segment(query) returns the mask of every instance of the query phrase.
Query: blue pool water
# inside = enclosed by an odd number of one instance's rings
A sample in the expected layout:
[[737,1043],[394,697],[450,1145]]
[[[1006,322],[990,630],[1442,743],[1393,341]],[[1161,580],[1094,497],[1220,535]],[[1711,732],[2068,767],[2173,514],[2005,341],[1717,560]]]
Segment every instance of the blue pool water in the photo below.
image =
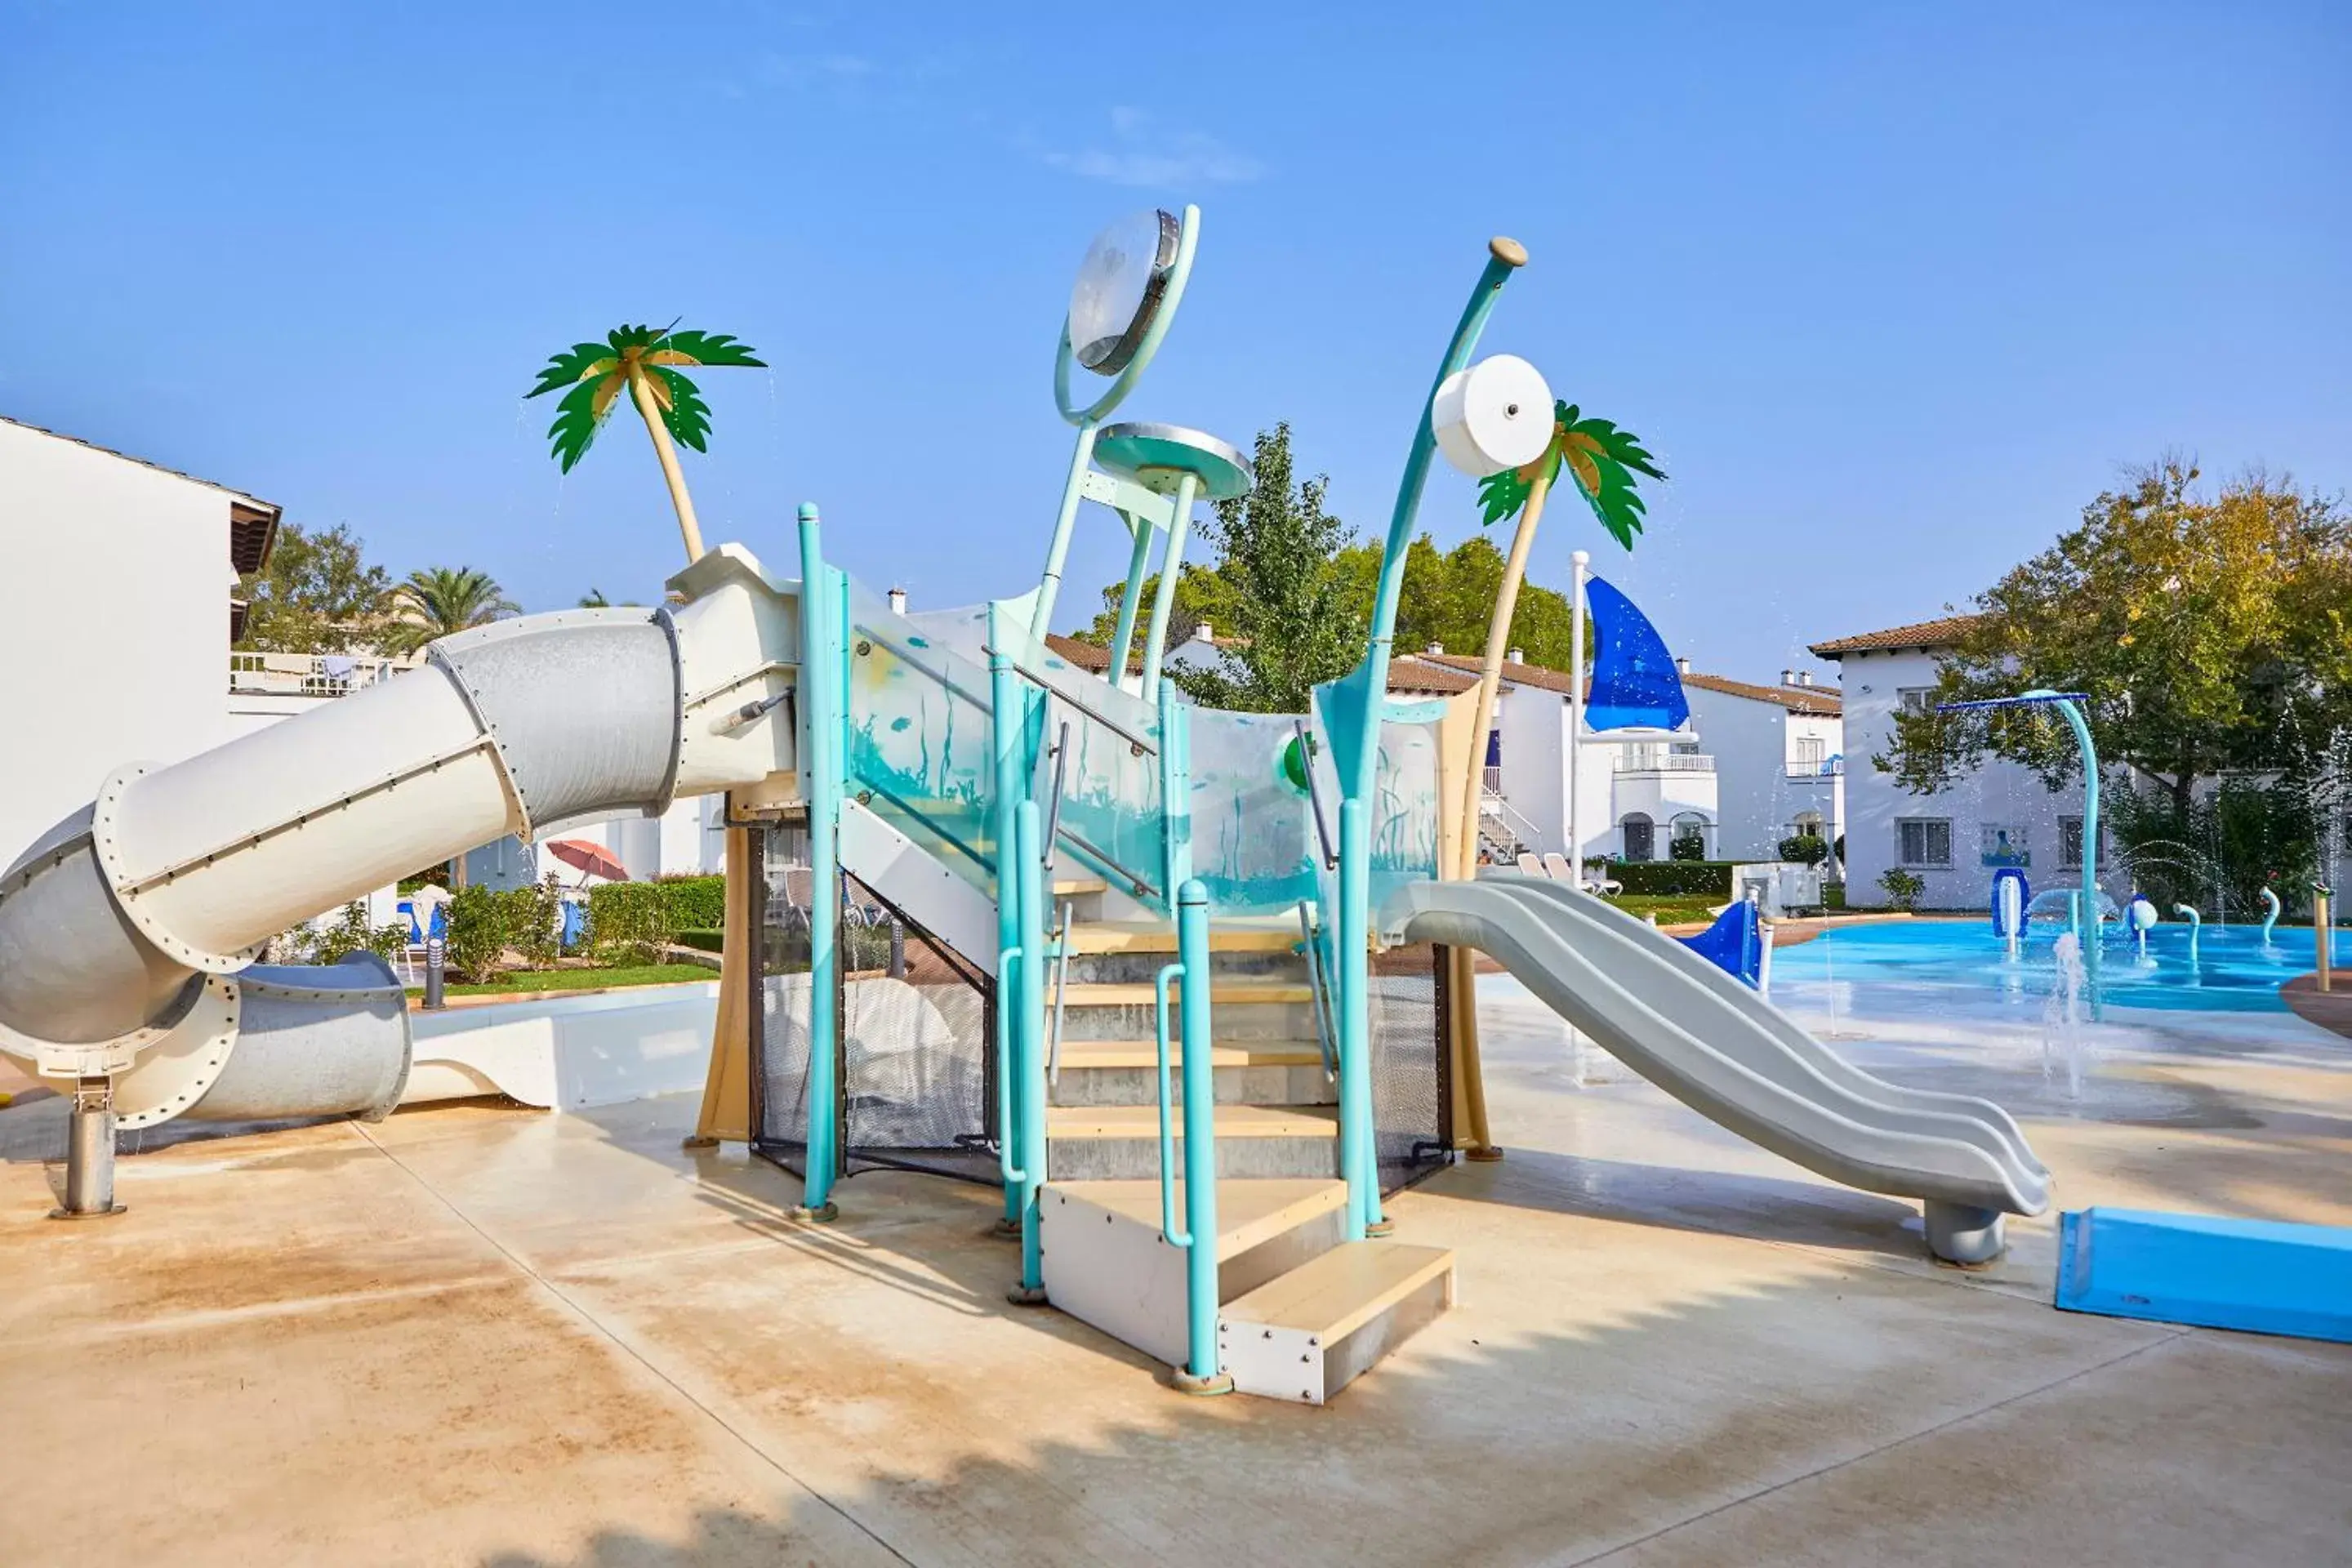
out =
[[[2016,959],[1984,921],[1900,921],[1833,927],[1815,941],[1779,950],[1773,955],[1773,984],[1829,981],[1948,987],[2019,996],[2046,996],[2056,981],[2052,946],[2059,927],[2040,922]],[[2134,942],[2112,934],[2104,945],[2099,979],[2101,996],[2111,1006],[2227,1011],[2285,1011],[2278,991],[2283,982],[2314,968],[2316,944],[2309,928],[2279,928],[2266,944],[2257,926],[2204,927],[2191,961],[2189,926],[2166,923],[2148,932],[2144,958]],[[2352,963],[2352,944],[2342,931],[2332,935],[2335,965]]]

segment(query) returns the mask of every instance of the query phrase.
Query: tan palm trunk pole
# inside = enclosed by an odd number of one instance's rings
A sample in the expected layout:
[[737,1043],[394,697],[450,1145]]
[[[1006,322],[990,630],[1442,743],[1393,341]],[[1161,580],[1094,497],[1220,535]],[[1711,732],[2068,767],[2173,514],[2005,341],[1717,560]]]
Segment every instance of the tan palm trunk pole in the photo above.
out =
[[689,563],[699,559],[705,552],[698,520],[673,444],[652,390],[648,375],[633,363],[627,374],[632,397],[648,429],[679,523]]
[[[1476,875],[1485,756],[1517,598],[1550,484],[1548,466],[1537,472],[1521,511],[1499,589],[1481,665],[1460,834],[1456,845],[1458,878],[1468,880]],[[1451,993],[1461,1000],[1455,1004],[1454,1051],[1468,1133],[1467,1156],[1477,1161],[1499,1160],[1502,1152],[1490,1137],[1475,1010],[1475,956],[1467,949],[1454,949]]]
[[[749,1016],[754,984],[751,972],[758,949],[752,921],[750,828],[728,826],[724,852],[724,906],[720,991],[704,1093],[694,1133],[683,1142],[687,1148],[712,1148],[723,1140],[746,1142],[750,1140]],[[627,375],[633,401],[646,424],[668,489],[690,564],[705,552],[698,521],[674,447],[646,374],[633,364]]]

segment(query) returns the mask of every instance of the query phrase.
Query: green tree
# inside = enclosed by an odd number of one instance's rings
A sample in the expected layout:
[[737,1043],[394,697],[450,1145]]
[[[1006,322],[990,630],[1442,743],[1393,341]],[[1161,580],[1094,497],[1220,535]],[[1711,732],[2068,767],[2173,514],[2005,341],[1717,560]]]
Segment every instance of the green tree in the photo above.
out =
[[710,414],[698,386],[679,367],[764,367],[750,348],[729,334],[664,329],[625,324],[610,331],[604,343],[583,342],[552,357],[526,397],[568,388],[548,433],[562,471],[567,473],[584,456],[621,393],[626,389],[646,425],[673,503],[690,563],[705,552],[698,520],[671,438],[705,453]]
[[[1165,649],[1171,650],[1192,639],[1204,624],[1219,634],[1230,632],[1233,623],[1232,608],[1236,595],[1229,583],[1213,567],[1187,562],[1178,583],[1166,633]],[[1102,607],[1093,624],[1072,634],[1076,640],[1108,649],[1113,646],[1124,582],[1106,585],[1102,591]],[[1146,575],[1139,591],[1137,637],[1129,657],[1130,674],[1141,669],[1141,647],[1160,576],[1156,573]]]
[[[1486,639],[1506,565],[1504,555],[1486,535],[1471,536],[1449,551],[1440,551],[1426,532],[1410,543],[1397,622],[1396,647],[1400,652],[1413,652],[1439,643],[1450,653],[1470,655],[1482,648]],[[1522,588],[1514,610],[1507,646],[1520,647],[1528,663],[1565,670],[1570,659],[1570,605],[1565,594],[1530,582]],[[1343,551],[1338,565],[1360,615],[1368,618],[1380,569],[1381,549],[1374,543]]]
[[473,568],[434,567],[416,570],[392,593],[393,617],[382,641],[387,652],[411,654],[439,637],[519,613],[519,607],[505,596],[496,580]]
[[244,636],[236,645],[240,650],[295,653],[338,653],[373,642],[390,584],[384,568],[365,563],[363,543],[347,524],[311,533],[292,523],[282,523],[264,572],[247,577],[239,590],[249,605]]
[[2086,715],[2102,761],[2155,780],[2184,822],[2200,780],[2245,770],[2320,779],[2334,740],[2352,720],[2352,523],[2336,501],[2253,473],[2209,496],[2197,489],[2198,469],[2177,458],[2149,467],[2084,508],[2081,524],[1977,597],[1979,615],[1942,665],[1931,703],[1899,718],[1889,754],[1873,760],[1916,793],[1932,793],[1991,754],[2035,768],[2053,790],[2075,776],[2079,763],[2071,732],[2042,709],[1942,715],[1933,707],[2042,688],[2087,693]]
[[1253,463],[1256,483],[1247,496],[1216,503],[1208,534],[1220,552],[1216,574],[1232,594],[1224,622],[1211,623],[1236,641],[1220,649],[1219,668],[1180,672],[1176,678],[1198,701],[1242,711],[1305,712],[1314,686],[1342,676],[1363,654],[1366,621],[1335,558],[1351,537],[1346,525],[1325,508],[1328,476],[1297,479],[1286,421],[1256,436]]

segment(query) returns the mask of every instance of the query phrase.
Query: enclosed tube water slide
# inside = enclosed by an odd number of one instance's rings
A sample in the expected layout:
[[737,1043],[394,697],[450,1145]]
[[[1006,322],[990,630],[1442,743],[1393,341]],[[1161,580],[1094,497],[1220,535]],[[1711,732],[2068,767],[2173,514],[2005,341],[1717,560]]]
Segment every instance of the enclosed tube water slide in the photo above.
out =
[[497,622],[431,644],[425,667],[172,765],[127,764],[0,874],[0,1049],[45,1077],[73,1080],[79,1097],[106,1098],[121,1126],[151,1126],[176,1117],[238,1121],[390,1111],[408,1086],[411,1045],[404,995],[387,965],[364,958],[317,968],[254,965],[271,936],[416,869],[511,833],[527,838],[572,819],[665,810],[674,797],[754,785],[795,766],[792,694],[802,655],[798,583],[772,580],[741,546],[726,545],[672,578],[669,607],[566,611]]
[[1555,1012],[1666,1092],[1737,1133],[1832,1181],[1864,1190],[1924,1200],[1927,1238],[1937,1256],[1959,1263],[1987,1262],[2001,1251],[2004,1214],[2038,1215],[2049,1203],[2049,1175],[2008,1113],[1986,1100],[1904,1088],[1871,1076],[1826,1047],[1744,984],[1668,936],[1585,893],[1549,880],[1508,876],[1467,882],[1419,882],[1400,889],[1380,912],[1383,940],[1465,945],[1494,956]]

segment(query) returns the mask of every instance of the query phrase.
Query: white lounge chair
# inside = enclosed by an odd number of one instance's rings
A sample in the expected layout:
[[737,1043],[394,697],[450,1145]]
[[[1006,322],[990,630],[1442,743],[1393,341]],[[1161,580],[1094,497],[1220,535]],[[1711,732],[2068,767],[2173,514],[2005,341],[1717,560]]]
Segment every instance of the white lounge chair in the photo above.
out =
[[1574,883],[1577,879],[1575,869],[1562,852],[1554,851],[1544,854],[1542,863],[1545,872],[1553,879]]
[[1549,876],[1543,860],[1534,852],[1522,850],[1517,855],[1517,864],[1523,874],[1533,876]]

